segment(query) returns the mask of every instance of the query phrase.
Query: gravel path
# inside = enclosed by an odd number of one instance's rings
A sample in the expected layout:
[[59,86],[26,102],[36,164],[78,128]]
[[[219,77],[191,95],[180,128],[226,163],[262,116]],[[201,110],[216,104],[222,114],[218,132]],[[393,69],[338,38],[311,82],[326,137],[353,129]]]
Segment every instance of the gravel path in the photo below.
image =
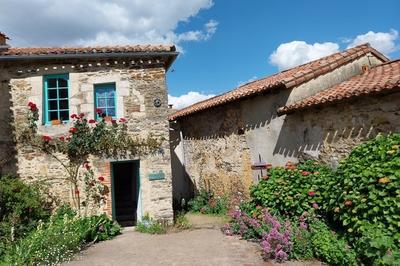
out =
[[202,229],[190,230],[162,235],[154,235],[144,234],[133,231],[133,229],[125,229],[123,234],[111,240],[98,243],[77,255],[76,260],[65,264],[70,266],[75,265],[219,265],[217,266],[227,265],[231,266],[238,265],[265,265],[260,255],[260,249],[258,244],[240,240],[236,237],[228,237],[223,235],[220,230],[214,229]]

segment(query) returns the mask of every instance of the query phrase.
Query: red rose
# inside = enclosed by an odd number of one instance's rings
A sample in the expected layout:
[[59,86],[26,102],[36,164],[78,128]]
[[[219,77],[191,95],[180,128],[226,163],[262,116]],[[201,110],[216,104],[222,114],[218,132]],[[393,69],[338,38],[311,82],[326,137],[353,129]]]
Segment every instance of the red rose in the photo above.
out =
[[74,119],[78,118],[77,114],[73,114],[72,113],[71,118]]
[[121,123],[125,123],[126,121],[126,119],[124,118],[120,118],[119,121]]
[[90,170],[90,167],[89,162],[84,162],[84,164],[83,165],[86,170]]
[[66,137],[63,136],[59,137],[60,142],[61,141],[64,141],[66,139],[64,138]]
[[49,136],[44,136],[42,137],[43,141],[48,142],[53,139]]
[[87,122],[91,124],[93,124],[97,122],[93,119],[91,119]]
[[314,191],[310,191],[309,190],[308,195],[312,197],[315,196],[315,192]]
[[99,179],[98,180],[102,182],[106,179],[102,176],[101,176],[97,178]]
[[345,206],[352,206],[353,202],[350,200],[346,200],[344,203]]
[[116,124],[116,121],[117,120],[113,119],[111,120],[112,124]]
[[311,172],[305,171],[301,171],[301,175],[306,176],[308,176],[310,173]]
[[82,118],[86,115],[84,113],[80,113],[79,116],[79,118]]
[[77,132],[78,129],[74,127],[73,127],[71,128],[70,128],[69,132],[73,134]]
[[68,141],[72,138],[69,136],[65,138],[67,139],[66,140]]
[[32,102],[29,102],[28,105],[31,111],[37,111],[38,109],[36,104]]
[[96,110],[97,115],[98,114],[102,114],[103,113],[102,109],[98,108]]

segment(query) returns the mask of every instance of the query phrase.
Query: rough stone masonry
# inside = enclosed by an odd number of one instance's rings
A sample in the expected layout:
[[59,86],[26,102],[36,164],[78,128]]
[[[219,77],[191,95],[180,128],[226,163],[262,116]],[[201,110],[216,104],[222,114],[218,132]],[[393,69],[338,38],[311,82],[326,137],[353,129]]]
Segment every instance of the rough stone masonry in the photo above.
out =
[[[143,156],[139,158],[128,158],[140,163],[140,176],[137,207],[137,220],[146,213],[157,219],[173,220],[172,203],[172,183],[168,133],[169,128],[167,118],[168,113],[167,94],[165,74],[177,55],[174,46],[128,46],[130,47],[63,48],[53,51],[49,48],[11,48],[0,51],[0,145],[3,162],[2,173],[16,173],[27,182],[45,181],[51,193],[63,202],[70,202],[70,188],[60,177],[65,176],[65,171],[56,160],[29,147],[13,141],[13,128],[26,120],[27,101],[35,102],[39,108],[39,133],[54,136],[67,133],[70,127],[70,122],[65,122],[58,125],[49,124],[43,119],[46,106],[44,91],[44,77],[56,74],[67,74],[69,81],[69,115],[76,113],[83,113],[89,118],[95,118],[94,86],[98,84],[115,84],[116,119],[123,117],[127,119],[128,131],[134,136],[146,136],[150,135],[163,140],[160,152],[156,155]],[[119,191],[112,191],[112,166],[114,159],[90,158],[96,175],[106,177],[104,182],[110,188],[105,205],[99,210],[91,210],[95,212],[105,212],[112,217],[114,209],[112,196]],[[148,178],[153,173],[162,173],[162,179],[153,181]]]

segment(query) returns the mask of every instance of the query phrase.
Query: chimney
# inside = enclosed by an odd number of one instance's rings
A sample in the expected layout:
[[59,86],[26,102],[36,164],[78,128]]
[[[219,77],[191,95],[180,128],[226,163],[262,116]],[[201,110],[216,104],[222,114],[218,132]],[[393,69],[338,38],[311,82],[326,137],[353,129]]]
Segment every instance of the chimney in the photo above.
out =
[[3,33],[1,31],[0,33],[0,50],[5,50],[9,48],[11,46],[7,44],[7,40],[11,39]]

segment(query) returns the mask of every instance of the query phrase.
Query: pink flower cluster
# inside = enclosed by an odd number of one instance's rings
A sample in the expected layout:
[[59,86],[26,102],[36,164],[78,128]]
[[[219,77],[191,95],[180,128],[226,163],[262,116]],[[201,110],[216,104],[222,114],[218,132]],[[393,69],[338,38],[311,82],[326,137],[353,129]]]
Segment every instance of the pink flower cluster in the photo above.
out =
[[290,223],[286,222],[284,226],[283,226],[278,219],[270,214],[267,209],[263,209],[263,215],[264,221],[270,229],[269,231],[263,233],[262,238],[261,245],[263,249],[266,258],[271,258],[276,260],[280,262],[284,261],[288,259],[288,253],[292,247],[291,238],[290,227]]

